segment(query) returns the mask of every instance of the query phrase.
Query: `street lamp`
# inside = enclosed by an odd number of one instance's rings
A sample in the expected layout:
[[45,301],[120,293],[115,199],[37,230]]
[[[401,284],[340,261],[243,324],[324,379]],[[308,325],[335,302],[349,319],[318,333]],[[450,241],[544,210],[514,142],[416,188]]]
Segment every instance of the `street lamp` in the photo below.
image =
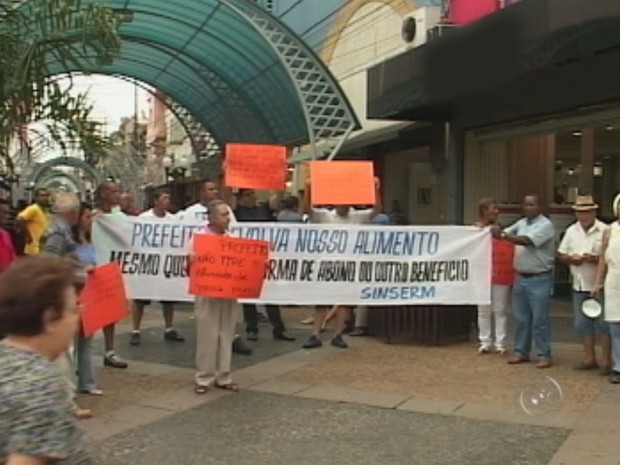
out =
[[189,169],[191,164],[187,156],[183,155],[175,160],[174,155],[167,155],[162,158],[162,165],[165,171],[166,179],[167,182],[172,182],[179,178],[184,178]]

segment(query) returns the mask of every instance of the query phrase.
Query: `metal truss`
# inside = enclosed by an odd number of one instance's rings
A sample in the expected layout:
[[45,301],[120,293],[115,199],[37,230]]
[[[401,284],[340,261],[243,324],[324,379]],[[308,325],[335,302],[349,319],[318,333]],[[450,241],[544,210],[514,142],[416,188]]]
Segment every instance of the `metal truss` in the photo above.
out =
[[307,44],[280,22],[256,4],[247,0],[221,0],[219,1],[242,17],[259,33],[272,48],[289,74],[303,107],[310,142],[316,159],[316,142],[323,139],[331,146],[328,160],[333,158],[354,129],[359,128],[360,124],[344,93],[331,73]]

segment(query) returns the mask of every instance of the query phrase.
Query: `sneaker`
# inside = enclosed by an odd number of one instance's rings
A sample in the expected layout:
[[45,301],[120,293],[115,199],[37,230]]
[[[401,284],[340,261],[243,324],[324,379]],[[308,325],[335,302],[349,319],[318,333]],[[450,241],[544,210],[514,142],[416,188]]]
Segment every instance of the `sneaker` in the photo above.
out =
[[338,334],[333,337],[331,341],[331,345],[339,348],[344,349],[348,348],[348,347],[347,343],[343,340],[342,335]]
[[505,356],[507,354],[507,350],[506,347],[502,346],[496,346],[495,349],[495,353],[501,356]]
[[109,367],[123,369],[127,368],[128,366],[127,362],[124,361],[114,353],[105,356],[104,359],[104,366]]
[[164,339],[168,341],[180,342],[184,342],[184,337],[179,334],[175,329],[171,329],[164,332]]
[[314,317],[312,316],[309,317],[304,319],[300,321],[301,324],[306,325],[312,325],[314,322]]
[[247,337],[246,335],[248,341],[257,341],[258,339],[258,333],[255,331],[251,331],[247,333]]
[[612,371],[612,373],[609,379],[610,383],[615,384],[620,384],[620,372],[614,371]]
[[317,348],[322,346],[322,343],[320,339],[315,335],[311,335],[307,342],[302,346],[304,349],[308,349]]
[[135,331],[131,333],[129,344],[133,346],[137,346],[140,345],[141,341],[141,336],[139,332],[135,332]]
[[477,350],[478,355],[483,355],[490,354],[491,352],[491,348],[490,346],[482,345]]

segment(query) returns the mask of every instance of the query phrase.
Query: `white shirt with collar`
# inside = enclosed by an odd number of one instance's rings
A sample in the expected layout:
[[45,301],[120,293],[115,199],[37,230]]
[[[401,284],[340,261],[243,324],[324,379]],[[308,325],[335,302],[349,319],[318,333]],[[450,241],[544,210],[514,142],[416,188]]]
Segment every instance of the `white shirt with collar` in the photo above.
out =
[[173,218],[176,216],[171,213],[167,211],[166,211],[164,216],[162,217],[156,215],[153,209],[148,209],[150,210],[145,211],[139,215],[140,217],[151,218]]
[[[565,255],[582,255],[587,254],[600,256],[602,249],[603,235],[609,226],[596,219],[590,230],[585,231],[578,221],[568,227],[558,249],[558,252]],[[590,263],[584,263],[580,265],[570,265],[573,285],[573,290],[577,291],[586,292],[591,291],[595,281],[597,265]]]
[[[208,208],[199,202],[197,202],[186,209],[178,212],[176,217],[182,220],[197,220],[201,222],[206,222],[208,219]],[[230,225],[233,225],[237,223],[236,218],[232,209],[227,205],[229,210],[230,218]]]

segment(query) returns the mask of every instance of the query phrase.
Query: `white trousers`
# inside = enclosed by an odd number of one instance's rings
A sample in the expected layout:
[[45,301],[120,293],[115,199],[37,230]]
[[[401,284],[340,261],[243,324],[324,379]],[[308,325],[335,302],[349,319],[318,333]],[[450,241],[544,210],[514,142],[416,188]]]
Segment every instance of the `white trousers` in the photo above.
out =
[[197,371],[195,379],[197,385],[208,387],[215,383],[219,385],[223,385],[231,383],[230,373],[231,369],[232,347],[239,305],[235,300],[197,297],[194,306],[197,336],[196,359]]
[[364,306],[358,306],[355,310],[355,322],[354,326],[357,328],[367,328],[368,324],[368,307]]
[[[479,340],[481,345],[487,347],[495,346],[505,348],[506,344],[507,308],[510,295],[510,286],[506,285],[492,285],[491,294],[491,305],[482,305],[478,306],[478,318]],[[493,325],[496,333],[493,336]]]

